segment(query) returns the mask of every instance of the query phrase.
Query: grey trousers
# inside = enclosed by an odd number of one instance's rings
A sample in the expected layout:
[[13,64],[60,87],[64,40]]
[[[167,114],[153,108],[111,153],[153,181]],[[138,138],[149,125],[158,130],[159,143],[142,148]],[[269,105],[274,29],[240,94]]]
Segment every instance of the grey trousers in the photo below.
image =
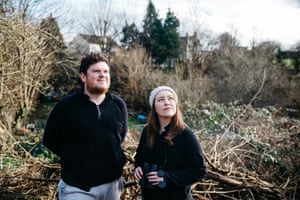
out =
[[58,186],[59,200],[119,200],[123,189],[123,186],[122,177],[120,177],[112,182],[93,187],[88,191],[81,190],[80,188],[74,187],[67,184],[61,179],[59,182]]

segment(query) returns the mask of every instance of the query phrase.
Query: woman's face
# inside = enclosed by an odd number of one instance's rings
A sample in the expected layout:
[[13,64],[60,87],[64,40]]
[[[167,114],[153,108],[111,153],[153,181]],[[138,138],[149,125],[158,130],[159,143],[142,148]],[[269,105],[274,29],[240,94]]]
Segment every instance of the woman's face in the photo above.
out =
[[166,90],[164,91],[159,92],[155,98],[154,105],[155,103],[155,110],[158,115],[158,117],[163,118],[172,118],[176,113],[176,107],[177,101],[176,103],[176,98],[172,92]]

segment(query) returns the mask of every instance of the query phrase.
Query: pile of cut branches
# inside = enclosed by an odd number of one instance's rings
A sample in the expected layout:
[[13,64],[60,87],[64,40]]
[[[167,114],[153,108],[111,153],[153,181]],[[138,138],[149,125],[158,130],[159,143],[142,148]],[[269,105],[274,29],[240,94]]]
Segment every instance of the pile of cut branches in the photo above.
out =
[[[198,129],[194,131],[199,137],[200,141],[205,153],[208,169],[208,174],[206,179],[193,185],[192,192],[195,199],[276,199],[299,199],[300,191],[300,161],[298,157],[300,154],[300,121],[286,116],[282,111],[274,107],[262,108],[253,108],[252,106],[238,105],[227,105],[208,103],[207,105],[203,105],[203,109],[198,117]],[[134,152],[138,141],[139,133],[132,133],[126,149],[129,162],[125,178],[128,183],[132,182]],[[124,196],[128,197],[132,197],[139,194],[139,188],[135,186],[125,190]]]
[[196,132],[199,136],[200,140],[205,152],[209,170],[208,175],[206,180],[200,183],[196,183],[193,188],[194,195],[199,199],[298,199],[300,190],[299,184],[300,180],[300,162],[298,158],[300,151],[300,123],[298,119],[289,118],[280,110],[274,107],[260,108],[254,108],[249,105],[225,105],[212,103],[203,106],[201,121],[202,127]]
[[[192,187],[192,193],[195,199],[248,199],[252,200],[259,199],[283,199],[294,200],[300,198],[300,162],[298,158],[300,154],[300,121],[287,117],[279,110],[273,107],[261,109],[243,105],[223,105],[210,103],[202,106],[198,119],[198,127],[194,133],[198,135],[206,157],[208,172],[207,179],[196,183]],[[0,199],[57,199],[57,184],[60,177],[60,166],[48,158],[35,155],[31,152],[40,144],[40,140],[36,138],[36,134],[32,133],[26,136],[18,137],[1,133],[0,142],[1,151],[0,168]],[[134,166],[133,166],[135,150],[137,146],[140,134],[136,129],[131,129],[123,146],[128,160],[124,168],[124,178],[125,188],[122,196],[122,200],[140,199],[140,187],[134,180],[133,175]]]

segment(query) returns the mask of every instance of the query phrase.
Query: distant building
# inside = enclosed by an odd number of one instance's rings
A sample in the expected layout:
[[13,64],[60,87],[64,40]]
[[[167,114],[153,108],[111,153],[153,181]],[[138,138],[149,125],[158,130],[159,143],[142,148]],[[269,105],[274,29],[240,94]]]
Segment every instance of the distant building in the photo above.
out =
[[[81,55],[85,54],[89,52],[99,52],[108,55],[115,55],[123,48],[117,44],[111,37],[107,36],[108,37],[101,36],[82,34],[78,34],[80,35],[75,36],[72,41],[68,44],[71,53],[81,54]],[[180,37],[179,58],[174,60],[173,58],[171,61],[172,67],[176,61],[192,61],[195,54],[200,51],[200,42],[197,35],[196,31],[193,35],[188,35],[188,33],[184,36]]]
[[186,35],[182,37],[180,37],[180,48],[179,59],[180,61],[184,61],[189,60],[187,61],[192,61],[194,53],[200,51],[201,46],[196,32],[194,32],[194,34],[190,36],[187,32]]
[[68,46],[69,46],[71,53],[85,54],[91,52],[97,52],[102,53],[106,55],[109,55],[114,54],[119,51],[119,46],[111,37],[107,36],[106,37],[102,36],[90,35],[84,34],[80,34],[76,36],[75,36]]

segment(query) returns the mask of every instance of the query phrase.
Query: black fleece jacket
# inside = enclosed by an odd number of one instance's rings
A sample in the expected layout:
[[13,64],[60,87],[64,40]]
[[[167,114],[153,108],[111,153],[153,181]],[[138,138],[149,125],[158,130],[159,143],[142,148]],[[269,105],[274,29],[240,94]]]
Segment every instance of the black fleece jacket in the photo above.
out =
[[156,165],[165,172],[164,179],[167,187],[163,188],[156,187],[149,189],[146,187],[142,187],[142,195],[144,200],[164,200],[168,199],[177,200],[191,200],[192,198],[190,190],[190,185],[205,178],[207,172],[204,155],[198,139],[190,129],[186,127],[182,132],[173,138],[173,145],[169,145],[167,141],[163,137],[168,131],[170,127],[165,127],[166,131],[159,136],[156,137],[153,148],[149,149],[146,145],[147,125],[143,130],[137,150],[135,158],[135,167],[141,166],[142,168],[145,162]]
[[44,132],[43,144],[60,157],[62,171],[61,172],[62,178],[67,184],[78,187],[84,190],[88,190],[94,186],[110,182],[118,178],[122,175],[125,158],[121,145],[126,135],[128,127],[128,114],[125,102],[119,97],[108,92],[103,102],[98,106],[89,100],[88,96],[82,93],[78,93],[67,97],[58,103],[50,113]]

